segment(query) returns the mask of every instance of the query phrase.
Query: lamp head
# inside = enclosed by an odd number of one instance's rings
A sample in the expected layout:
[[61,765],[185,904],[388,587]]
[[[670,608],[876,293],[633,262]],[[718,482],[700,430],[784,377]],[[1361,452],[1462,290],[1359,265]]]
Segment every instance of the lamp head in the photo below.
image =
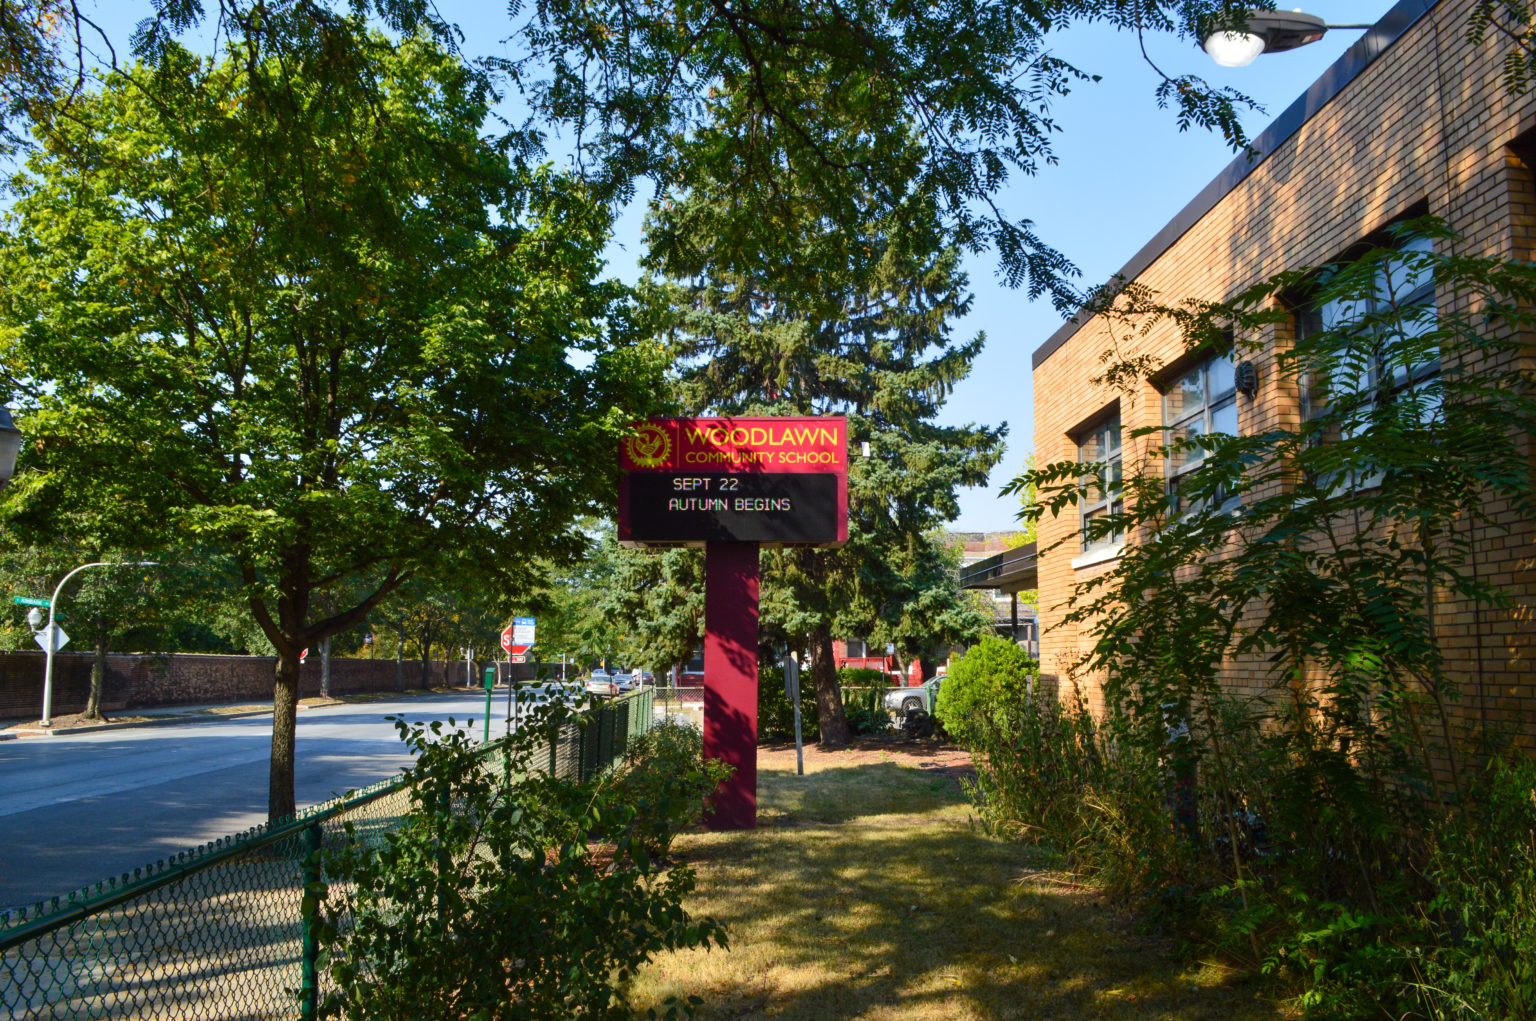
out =
[[43,616],[41,610],[36,607],[32,607],[27,614],[27,622],[30,628],[34,631],[41,629],[43,622]]
[[1237,67],[1246,66],[1263,53],[1281,52],[1314,42],[1322,38],[1327,30],[1323,18],[1298,11],[1270,11],[1257,10],[1246,12],[1240,22],[1213,24],[1206,32],[1201,46],[1220,66]]

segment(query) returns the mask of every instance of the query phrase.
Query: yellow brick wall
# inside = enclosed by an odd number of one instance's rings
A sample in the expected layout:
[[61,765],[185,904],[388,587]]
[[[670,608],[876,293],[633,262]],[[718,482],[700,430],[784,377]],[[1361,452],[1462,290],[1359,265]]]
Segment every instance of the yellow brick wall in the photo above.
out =
[[[1508,147],[1522,132],[1536,128],[1536,93],[1513,97],[1501,84],[1503,50],[1492,44],[1473,49],[1464,38],[1471,0],[1442,0],[1219,202],[1136,279],[1169,301],[1186,298],[1225,300],[1274,274],[1324,263],[1416,207],[1425,205],[1460,234],[1459,253],[1531,259],[1536,246],[1536,175]],[[1479,535],[1481,577],[1514,592],[1517,604],[1509,613],[1448,603],[1439,608],[1452,668],[1465,693],[1460,710],[1470,729],[1487,725],[1536,736],[1536,524],[1506,516],[1498,528]],[[1169,323],[1141,337],[1097,318],[1088,321],[1034,371],[1036,465],[1076,459],[1073,431],[1116,403],[1121,413],[1128,476],[1158,439],[1130,439],[1133,429],[1161,424],[1160,394],[1148,384],[1118,395],[1091,383],[1112,343],[1122,358],[1150,355],[1166,365],[1183,354],[1183,340]],[[1101,705],[1096,678],[1073,669],[1089,638],[1062,624],[1063,605],[1077,584],[1112,564],[1073,568],[1080,518],[1071,510],[1041,522],[1039,567],[1042,671],[1079,682],[1092,705]],[[1299,420],[1297,389],[1274,369],[1275,348],[1291,341],[1289,327],[1247,339],[1263,345],[1255,360],[1262,385],[1255,398],[1238,397],[1240,428],[1249,433]],[[1261,663],[1233,663],[1222,678],[1234,692],[1261,694],[1278,683]]]

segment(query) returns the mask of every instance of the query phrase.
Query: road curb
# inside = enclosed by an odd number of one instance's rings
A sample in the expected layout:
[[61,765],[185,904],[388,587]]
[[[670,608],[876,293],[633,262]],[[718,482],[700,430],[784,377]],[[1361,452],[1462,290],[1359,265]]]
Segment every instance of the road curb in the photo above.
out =
[[[114,730],[167,726],[180,724],[270,716],[274,711],[270,708],[237,713],[211,713],[176,715],[169,715],[162,718],[76,727],[60,731],[38,728],[28,728],[0,731],[0,740],[11,740],[21,738],[45,738],[60,737]],[[298,705],[298,711],[359,704],[344,700],[337,700],[321,705]]]
[[164,726],[218,720],[250,718],[272,714],[271,708],[241,713],[170,716],[158,719],[112,723],[70,728],[60,731],[49,729],[20,729],[8,731],[5,736],[13,738],[30,737],[51,738],[114,730]]

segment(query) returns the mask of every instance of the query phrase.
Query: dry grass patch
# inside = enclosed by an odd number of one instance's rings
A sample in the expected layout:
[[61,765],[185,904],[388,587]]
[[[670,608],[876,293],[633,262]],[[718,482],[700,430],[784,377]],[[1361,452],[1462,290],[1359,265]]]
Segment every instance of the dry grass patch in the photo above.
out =
[[807,776],[795,776],[793,750],[764,750],[759,756],[760,829],[745,833],[697,833],[680,838],[677,850],[697,866],[700,886],[689,907],[724,922],[730,929],[731,950],[672,954],[646,968],[631,987],[631,1001],[643,1010],[673,995],[703,997],[699,1018],[886,1019],[1118,1018],[1241,1019],[1280,1017],[1278,1009],[1218,969],[1182,966],[1169,957],[1165,945],[1139,937],[1089,891],[1056,882],[1022,846],[988,838],[975,829],[957,779],[956,753],[898,745],[827,754],[807,753]]

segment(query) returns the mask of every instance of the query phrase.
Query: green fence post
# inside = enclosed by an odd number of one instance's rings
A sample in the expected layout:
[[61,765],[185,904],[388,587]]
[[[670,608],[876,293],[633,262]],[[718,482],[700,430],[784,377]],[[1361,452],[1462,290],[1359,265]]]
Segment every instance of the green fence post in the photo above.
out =
[[438,920],[438,934],[440,938],[446,936],[447,918],[447,888],[448,876],[451,869],[451,860],[447,844],[447,830],[450,824],[451,800],[449,785],[445,778],[441,783],[437,796],[440,822],[437,844],[437,868],[436,901]]
[[319,906],[317,901],[311,906],[310,901],[321,881],[321,831],[318,823],[305,827],[302,832],[303,848],[302,872],[303,890],[300,1007],[301,1021],[315,1021],[318,1009],[318,981],[317,966],[318,952]]
[[552,779],[558,777],[558,756],[559,738],[558,731],[551,741],[549,765],[549,775]]

